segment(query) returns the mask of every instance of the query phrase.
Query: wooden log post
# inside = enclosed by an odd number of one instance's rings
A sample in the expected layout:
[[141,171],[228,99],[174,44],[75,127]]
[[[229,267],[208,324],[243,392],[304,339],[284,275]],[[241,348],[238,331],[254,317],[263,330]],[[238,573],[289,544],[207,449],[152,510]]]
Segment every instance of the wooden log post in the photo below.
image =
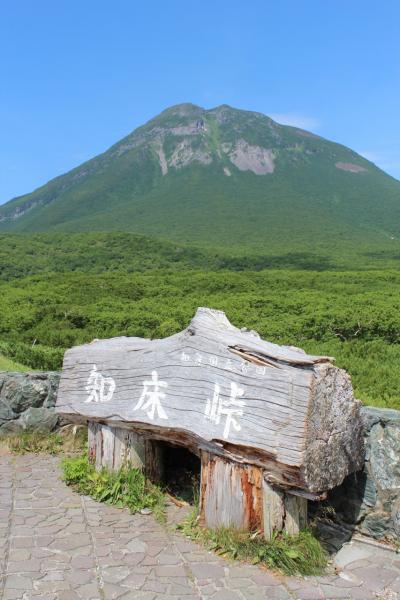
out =
[[263,479],[263,530],[265,539],[270,540],[276,532],[282,531],[284,528],[285,517],[284,506],[284,492],[280,491],[269,484]]
[[243,531],[263,531],[265,539],[270,540],[276,532],[285,531],[290,535],[296,535],[307,526],[307,498],[291,495],[271,486],[263,477],[262,469],[249,465],[243,465],[214,456],[207,452],[203,452],[202,457],[200,499],[200,523],[209,528],[230,527]]
[[307,526],[307,499],[303,497],[291,495],[280,490],[270,485],[267,481],[263,480],[263,529],[265,539],[270,540],[274,534],[281,531],[285,531],[290,535],[296,535]]
[[262,527],[262,470],[252,465],[243,465],[203,452],[202,457],[200,496],[200,520],[207,528],[230,527],[240,530],[256,531]]
[[156,484],[160,484],[164,482],[165,476],[165,467],[162,448],[157,440],[147,439],[145,442],[144,468],[146,476],[150,481]]
[[288,493],[285,493],[284,504],[285,511],[284,530],[290,535],[296,535],[307,526],[307,499],[299,496],[292,495]]
[[97,471],[103,468],[112,471],[117,470],[126,465],[143,470],[145,463],[145,443],[142,437],[136,431],[111,426],[91,421],[88,428],[88,445],[89,459],[95,466]]

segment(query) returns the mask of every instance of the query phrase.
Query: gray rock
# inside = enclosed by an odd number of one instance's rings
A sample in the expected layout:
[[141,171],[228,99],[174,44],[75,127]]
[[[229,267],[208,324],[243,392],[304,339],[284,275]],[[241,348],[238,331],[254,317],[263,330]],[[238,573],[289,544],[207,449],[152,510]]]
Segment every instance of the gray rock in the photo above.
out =
[[48,407],[54,406],[59,377],[58,373],[4,373],[0,374],[1,384],[0,398],[10,407],[12,411],[18,414],[22,413],[30,407],[39,407],[44,405]]
[[386,537],[392,528],[392,524],[390,515],[384,512],[380,511],[375,511],[368,514],[362,522],[361,531],[367,535],[371,536],[377,539],[381,538]]
[[22,373],[15,372],[0,372],[0,436],[14,434],[27,429],[38,429],[42,431],[50,431],[58,423],[53,410],[55,403],[60,375],[56,372]]
[[16,418],[17,418],[17,415],[5,401],[0,397],[0,426],[7,422]]
[[7,422],[0,426],[0,438],[3,437],[12,435],[17,434],[23,431],[23,426],[19,419],[15,419],[17,420],[12,420]]
[[46,374],[48,381],[48,394],[46,399],[42,405],[46,408],[54,408],[56,401],[60,377],[60,373],[54,372],[50,372]]
[[378,488],[383,490],[398,489],[400,493],[400,423],[393,423],[389,424],[379,423],[373,426],[369,438],[369,442],[370,450],[369,455],[371,472]]
[[389,409],[373,407],[363,406],[360,411],[365,433],[367,435],[373,426],[378,423],[400,422],[400,411],[393,409]]
[[396,535],[396,536],[400,537],[400,498],[399,496],[395,502],[394,502],[392,507],[391,516],[393,524],[393,528]]
[[58,421],[58,417],[53,410],[42,407],[39,408],[31,407],[25,411],[18,421],[21,423],[24,430],[32,430],[45,432],[53,430],[56,426]]
[[365,534],[378,539],[396,536],[400,536],[400,411],[389,409],[381,409],[373,407],[362,407],[361,413],[364,430],[366,453],[366,462],[363,470],[347,477],[342,485],[330,491],[327,505],[335,510],[334,521],[347,527],[359,529]]
[[365,480],[365,484],[363,492],[363,504],[368,507],[375,507],[377,500],[377,490],[375,482],[366,469],[365,473],[366,475]]

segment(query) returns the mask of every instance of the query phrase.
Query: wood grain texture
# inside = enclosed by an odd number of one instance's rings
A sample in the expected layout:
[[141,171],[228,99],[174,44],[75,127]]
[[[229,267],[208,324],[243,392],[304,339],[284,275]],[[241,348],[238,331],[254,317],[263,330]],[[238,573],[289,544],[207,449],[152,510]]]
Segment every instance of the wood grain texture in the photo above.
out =
[[232,527],[239,530],[254,531],[262,529],[262,469],[249,465],[242,465],[202,452],[200,509],[200,522],[209,528]]
[[262,486],[263,498],[263,530],[265,539],[271,540],[274,534],[274,533],[282,531],[284,524],[285,517],[284,500],[284,493],[270,485],[267,481],[263,480]]
[[100,470],[104,468],[110,471],[117,471],[122,467],[128,465],[134,468],[144,470],[145,460],[145,442],[143,438],[134,431],[132,431],[95,422],[89,422],[88,427],[88,452],[90,462],[95,465],[96,470]]
[[285,494],[284,497],[284,510],[285,514],[284,521],[284,530],[290,535],[296,535],[307,526],[307,500],[301,497]]
[[147,340],[139,338],[112,338],[73,348],[66,352],[55,411],[70,420],[101,422],[114,427],[132,428],[149,439],[160,439],[187,446],[193,451],[205,450],[238,462],[256,465],[263,468],[269,481],[284,488],[296,488],[310,492],[320,492],[339,484],[347,474],[361,466],[363,458],[359,404],[354,398],[349,377],[330,363],[328,357],[311,356],[296,348],[280,346],[264,341],[254,332],[240,330],[233,326],[222,312],[203,308],[198,310],[188,328],[179,334],[160,340]]

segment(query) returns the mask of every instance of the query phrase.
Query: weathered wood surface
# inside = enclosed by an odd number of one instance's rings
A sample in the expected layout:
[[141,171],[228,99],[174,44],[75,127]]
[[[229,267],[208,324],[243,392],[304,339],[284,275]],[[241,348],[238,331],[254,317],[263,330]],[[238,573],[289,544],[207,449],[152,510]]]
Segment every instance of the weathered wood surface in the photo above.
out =
[[285,516],[284,521],[284,530],[290,535],[296,535],[307,526],[307,500],[301,497],[285,494],[284,501],[284,512]]
[[211,455],[207,452],[202,452],[200,503],[200,520],[207,528],[231,527],[241,530],[253,531],[262,529],[262,513],[263,509],[262,496],[262,469],[251,465],[243,465]]
[[223,312],[200,308],[186,330],[169,338],[151,341],[139,338],[119,338],[97,341],[66,351],[56,406],[57,413],[71,420],[104,422],[112,426],[132,428],[150,438],[178,442],[196,451],[203,450],[241,462],[257,465],[263,468],[269,481],[284,488],[297,488],[311,492],[320,492],[339,484],[348,473],[360,468],[363,458],[362,435],[358,401],[354,399],[350,379],[346,373],[332,365],[329,358],[311,356],[298,349],[280,346],[263,341],[253,332],[239,330],[228,321]]
[[263,479],[262,491],[263,505],[263,528],[264,536],[268,541],[272,538],[274,534],[283,530],[290,535],[296,535],[307,526],[307,499],[280,491],[272,486]]
[[263,498],[263,525],[264,537],[269,540],[273,537],[274,533],[279,532],[283,530],[285,517],[284,506],[284,492],[280,491],[272,486],[267,482],[264,479],[262,484]]
[[127,464],[135,468],[144,469],[145,459],[145,442],[136,432],[95,422],[89,422],[88,431],[88,447],[89,459],[95,466],[98,471],[104,468],[110,471],[117,470]]

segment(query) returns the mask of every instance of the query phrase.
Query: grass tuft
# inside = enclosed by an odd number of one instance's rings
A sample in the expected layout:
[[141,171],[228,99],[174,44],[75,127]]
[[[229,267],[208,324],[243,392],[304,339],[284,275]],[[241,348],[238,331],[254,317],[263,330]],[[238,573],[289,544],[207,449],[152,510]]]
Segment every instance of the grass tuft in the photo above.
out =
[[326,552],[313,534],[311,530],[302,530],[298,536],[290,536],[284,533],[277,534],[269,541],[265,540],[259,532],[252,533],[246,532],[240,532],[232,529],[222,528],[215,530],[204,529],[198,525],[197,510],[194,510],[182,524],[178,525],[178,529],[191,539],[202,543],[207,549],[215,552],[219,555],[256,564],[261,563],[269,568],[290,576],[301,575],[318,575],[324,572],[327,564],[328,557]]
[[24,431],[17,434],[5,437],[2,441],[10,451],[16,454],[39,453],[45,453],[53,455],[68,452],[81,452],[86,447],[87,441],[87,428],[83,427],[77,428],[69,425],[64,428],[56,432]]
[[114,505],[121,508],[126,507],[133,513],[137,512],[143,509],[150,509],[158,521],[165,521],[165,495],[159,487],[149,482],[139,469],[124,467],[115,473],[104,470],[97,472],[93,465],[89,463],[87,456],[83,455],[79,457],[65,458],[62,463],[65,482],[78,492],[89,496],[98,501]]
[[26,431],[18,434],[18,435],[7,437],[4,441],[10,451],[16,454],[38,453],[59,454],[63,449],[63,439],[59,433],[47,433]]

